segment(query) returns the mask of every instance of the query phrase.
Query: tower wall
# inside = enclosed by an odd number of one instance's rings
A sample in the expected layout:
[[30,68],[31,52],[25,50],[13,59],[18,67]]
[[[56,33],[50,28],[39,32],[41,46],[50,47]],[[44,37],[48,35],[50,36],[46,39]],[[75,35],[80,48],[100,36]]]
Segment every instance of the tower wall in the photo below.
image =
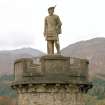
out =
[[75,59],[68,57],[61,56],[55,55],[51,56],[44,56],[40,58],[40,62],[36,64],[34,64],[32,59],[21,59],[17,60],[14,64],[14,71],[15,79],[11,86],[12,86],[12,88],[16,90],[18,95],[17,100],[18,105],[85,105],[83,96],[82,95],[88,91],[88,89],[92,87],[92,84],[88,82],[88,61],[74,58]]
[[80,92],[79,87],[74,85],[70,85],[69,83],[69,85],[65,84],[61,85],[63,84],[55,84],[51,85],[45,84],[41,84],[39,85],[24,86],[22,87],[17,89],[18,95],[18,105],[85,105],[82,94],[82,92]]

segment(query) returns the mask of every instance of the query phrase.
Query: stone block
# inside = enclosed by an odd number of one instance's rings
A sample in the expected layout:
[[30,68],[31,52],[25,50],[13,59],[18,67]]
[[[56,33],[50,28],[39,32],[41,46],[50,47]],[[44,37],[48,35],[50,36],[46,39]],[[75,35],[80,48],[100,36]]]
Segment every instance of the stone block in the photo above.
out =
[[50,54],[49,56],[45,56],[41,57],[41,61],[40,59],[41,63],[41,71],[45,74],[67,74],[70,68],[70,66],[69,57],[65,57],[60,55],[53,55],[51,56]]
[[19,59],[15,61],[14,65],[14,69],[15,81],[19,81],[23,80],[24,77],[30,77],[34,76],[41,75],[41,73],[40,64],[33,64],[33,59],[29,58],[21,58],[23,59]]
[[89,61],[85,59],[75,58],[70,57],[70,75],[73,76],[87,77],[88,75],[88,67]]
[[21,80],[23,75],[24,75],[25,72],[27,72],[28,68],[30,65],[31,63],[32,65],[32,59],[27,58],[24,58],[16,60],[14,64],[14,68],[15,80],[18,81],[16,80]]

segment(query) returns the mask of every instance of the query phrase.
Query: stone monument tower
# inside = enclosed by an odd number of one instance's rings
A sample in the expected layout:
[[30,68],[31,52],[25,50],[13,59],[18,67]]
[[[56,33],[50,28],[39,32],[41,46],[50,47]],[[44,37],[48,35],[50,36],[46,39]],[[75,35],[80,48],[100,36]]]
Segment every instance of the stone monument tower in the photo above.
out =
[[[58,50],[57,54],[54,54],[53,48],[53,44],[57,42],[55,41],[58,41],[58,38],[54,40],[50,40],[51,42],[48,42],[48,47],[50,43],[51,49],[53,51],[50,51],[50,46],[48,49],[48,54],[40,57],[39,60],[39,62],[35,63],[35,59],[33,58],[23,58],[19,59],[14,62],[14,73],[15,79],[11,86],[12,86],[13,90],[14,88],[17,92],[17,101],[18,105],[85,105],[82,95],[88,91],[92,86],[92,85],[88,80],[88,64],[89,64],[88,60],[84,59],[75,58],[62,56],[59,51],[59,45],[57,46]],[[55,15],[54,19],[59,17]],[[52,36],[51,32],[49,35],[51,34]]]

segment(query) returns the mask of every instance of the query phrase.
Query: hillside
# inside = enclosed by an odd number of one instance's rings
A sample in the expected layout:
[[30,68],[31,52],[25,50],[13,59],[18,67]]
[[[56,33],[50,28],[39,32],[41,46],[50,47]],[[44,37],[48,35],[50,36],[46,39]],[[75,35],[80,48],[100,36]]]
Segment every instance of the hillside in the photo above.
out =
[[16,104],[15,100],[7,96],[0,96],[0,105],[16,105]]
[[35,49],[29,48],[24,48],[20,49],[6,51],[0,51],[0,74],[9,74],[13,73],[13,65],[15,60],[21,58],[28,58],[37,57],[42,55],[45,53],[42,53],[42,52]]
[[70,56],[75,57],[88,59],[90,64],[89,67],[89,72],[91,76],[92,76],[96,74],[105,74],[105,38],[94,38],[94,39],[83,41],[78,42],[70,45],[63,49],[62,50],[62,54],[66,56]]

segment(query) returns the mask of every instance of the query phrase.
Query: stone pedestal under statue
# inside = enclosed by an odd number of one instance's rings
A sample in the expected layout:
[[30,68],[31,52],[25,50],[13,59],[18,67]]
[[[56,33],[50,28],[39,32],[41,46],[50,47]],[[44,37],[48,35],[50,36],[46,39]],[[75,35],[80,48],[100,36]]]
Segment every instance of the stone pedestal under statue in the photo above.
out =
[[36,64],[34,63],[34,59],[29,59],[26,58],[17,60],[14,64],[14,69],[15,81],[11,84],[12,88],[16,90],[18,95],[17,100],[18,105],[62,105],[85,105],[84,100],[82,95],[86,93],[92,86],[92,85],[88,80],[88,66],[89,62],[87,60],[61,56],[62,55],[47,55],[40,58],[39,57],[40,62]]

